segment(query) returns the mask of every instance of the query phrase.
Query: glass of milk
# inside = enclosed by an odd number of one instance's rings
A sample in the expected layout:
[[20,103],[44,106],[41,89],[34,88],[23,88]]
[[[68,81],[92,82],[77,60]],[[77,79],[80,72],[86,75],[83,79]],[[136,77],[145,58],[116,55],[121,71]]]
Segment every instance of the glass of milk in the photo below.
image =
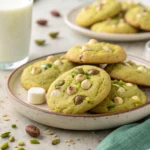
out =
[[33,0],[0,0],[0,69],[13,69],[27,62],[28,61],[29,51],[30,42],[31,30],[32,9]]

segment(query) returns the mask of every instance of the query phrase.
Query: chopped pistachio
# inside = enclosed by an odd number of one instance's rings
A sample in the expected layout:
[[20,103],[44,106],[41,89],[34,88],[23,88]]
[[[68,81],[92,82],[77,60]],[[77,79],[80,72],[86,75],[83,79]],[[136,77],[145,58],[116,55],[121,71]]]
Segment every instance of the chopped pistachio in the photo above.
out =
[[59,32],[53,32],[49,33],[49,36],[52,38],[57,38],[57,37],[59,34]]
[[15,140],[14,136],[10,136],[9,138],[9,142],[14,142]]
[[50,64],[44,64],[40,67],[42,67],[42,69],[46,70],[52,67],[52,65]]
[[6,150],[4,149],[8,148],[9,144],[8,146],[8,142],[4,142],[6,143],[3,143],[0,147],[2,150]]
[[2,136],[0,137],[5,138],[9,136],[11,132],[5,132],[0,135]]
[[45,40],[35,40],[35,43],[38,45],[44,45],[45,44]]
[[24,146],[26,144],[22,141],[19,141],[18,144],[20,146]]
[[16,128],[17,127],[16,124],[12,124],[11,126],[12,128]]
[[40,143],[37,139],[33,138],[31,140],[30,138],[30,143],[33,144],[40,144]]
[[24,148],[20,147],[16,150],[26,150]]
[[60,138],[57,138],[52,140],[52,145],[56,145],[60,143]]

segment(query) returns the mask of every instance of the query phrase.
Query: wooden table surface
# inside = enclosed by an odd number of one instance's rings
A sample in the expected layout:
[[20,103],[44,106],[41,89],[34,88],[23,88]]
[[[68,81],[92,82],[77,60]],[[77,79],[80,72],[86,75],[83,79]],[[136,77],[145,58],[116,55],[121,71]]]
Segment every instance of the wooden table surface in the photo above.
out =
[[[7,131],[11,131],[12,135],[15,135],[16,141],[9,144],[8,150],[15,150],[17,145],[17,141],[24,141],[25,143],[24,149],[29,150],[93,150],[102,139],[113,130],[93,131],[71,131],[53,128],[39,124],[25,117],[20,114],[13,108],[13,104],[11,104],[9,100],[11,99],[6,90],[7,79],[11,71],[2,71],[1,69],[0,74],[0,134]],[[88,2],[93,1],[91,0],[48,0],[37,0],[33,7],[33,22],[31,43],[30,52],[30,60],[45,55],[52,53],[60,52],[68,50],[69,48],[76,44],[81,44],[86,42],[90,39],[87,37],[85,37],[75,32],[68,28],[64,21],[64,17],[67,12],[72,8],[78,5]],[[150,60],[150,55],[144,52],[145,44],[148,41],[140,41],[136,42],[131,42],[125,43],[121,42],[115,42],[120,45],[125,49],[128,54],[131,54],[145,59]],[[41,136],[38,138],[41,144],[37,145],[33,145],[29,143],[30,136],[27,135],[25,131],[25,126],[29,124],[33,124],[40,128],[41,132]],[[61,140],[60,144],[54,146],[51,144],[52,136],[44,134],[44,131],[48,128],[55,132],[59,136]],[[49,21],[47,27],[41,27],[36,24],[36,20],[41,18],[47,19]],[[54,31],[60,31],[59,38],[53,40],[48,37],[48,33]],[[34,39],[46,39],[46,46],[38,46],[34,44]],[[52,17],[49,12],[54,9],[58,10],[62,16],[61,18]],[[76,144],[71,144],[69,147],[65,140],[73,140]],[[8,140],[9,139],[0,139],[0,145]],[[11,124],[16,124],[17,128],[12,130]],[[5,122],[4,118],[8,118],[9,120]],[[144,0],[145,3],[149,3],[148,0]],[[7,114],[7,117],[3,117],[3,114]],[[77,137],[81,140],[76,140]]]

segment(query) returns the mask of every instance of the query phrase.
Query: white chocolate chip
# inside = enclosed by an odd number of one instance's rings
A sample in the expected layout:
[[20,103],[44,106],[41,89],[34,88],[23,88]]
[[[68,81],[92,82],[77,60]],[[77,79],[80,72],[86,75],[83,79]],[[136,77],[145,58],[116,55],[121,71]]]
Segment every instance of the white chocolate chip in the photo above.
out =
[[140,66],[142,67],[139,67],[136,69],[142,72],[147,72],[147,71],[144,67]]
[[134,85],[131,83],[125,83],[127,84],[125,85],[130,87]]
[[33,67],[31,71],[31,74],[34,75],[39,74],[41,72],[41,68],[39,67]]
[[54,62],[54,56],[48,56],[46,60],[50,62]]
[[118,104],[122,104],[123,103],[123,99],[120,97],[115,97],[114,100],[115,103]]
[[141,14],[137,14],[136,17],[137,18],[141,18],[142,15]]
[[82,89],[86,90],[90,88],[91,86],[91,82],[89,80],[85,79],[86,80],[82,81],[81,86]]
[[60,60],[56,60],[54,63],[55,66],[59,66],[63,64],[64,63]]
[[58,89],[54,90],[53,90],[50,95],[51,96],[57,96],[60,92],[60,90]]
[[76,87],[72,86],[69,86],[66,91],[68,93],[66,94],[72,95],[76,93],[77,92]]
[[117,91],[121,93],[125,92],[125,89],[123,87],[119,87],[119,89]]
[[87,43],[92,44],[98,43],[97,42],[97,40],[93,39],[89,39],[91,40]]
[[139,97],[135,95],[136,96],[132,96],[132,99],[135,100],[139,100]]
[[41,104],[45,102],[45,89],[38,87],[33,87],[29,89],[28,92],[28,102],[32,104]]
[[112,52],[112,51],[109,47],[105,46],[104,45],[103,49],[108,52]]
[[82,47],[82,51],[91,50],[90,48],[84,45]]
[[86,76],[82,74],[78,74],[75,78],[76,81],[81,82],[85,79],[86,79]]
[[105,4],[107,3],[107,0],[104,0],[100,3]]

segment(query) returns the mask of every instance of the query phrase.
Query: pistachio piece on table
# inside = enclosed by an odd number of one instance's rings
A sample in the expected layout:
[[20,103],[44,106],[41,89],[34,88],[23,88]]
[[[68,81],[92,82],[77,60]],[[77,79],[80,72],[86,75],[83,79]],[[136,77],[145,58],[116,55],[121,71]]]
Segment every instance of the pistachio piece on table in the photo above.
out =
[[120,97],[115,97],[113,101],[117,104],[122,104],[124,102],[122,98]]
[[85,79],[86,79],[86,76],[83,74],[77,74],[75,78],[76,81],[81,82]]
[[14,142],[15,140],[14,136],[10,136],[9,138],[9,142]]
[[87,43],[90,44],[96,44],[97,42],[97,40],[93,39],[89,39],[91,40]]
[[59,34],[59,32],[51,32],[50,34],[49,32],[49,36],[52,38],[57,38]]
[[18,144],[20,146],[24,146],[26,144],[22,141],[19,141]]
[[86,79],[82,81],[81,86],[82,89],[87,90],[91,87],[91,83],[90,80]]
[[53,10],[52,9],[51,14],[56,17],[60,17],[61,16],[59,12],[55,10]]
[[75,68],[74,71],[75,74],[84,74],[84,70],[81,68]]
[[85,96],[79,95],[77,96],[76,96],[74,100],[74,104],[77,105],[81,104],[85,98]]
[[12,128],[16,128],[17,127],[16,124],[12,124],[11,126]]
[[65,80],[61,80],[59,81],[54,85],[57,86],[62,86],[65,82]]
[[33,137],[38,137],[40,135],[40,131],[39,128],[38,128],[34,125],[27,125],[25,129],[27,134],[28,134]]
[[31,140],[30,138],[30,143],[33,144],[40,144],[40,143],[37,139],[33,138]]
[[55,58],[54,60],[54,56],[49,56],[45,59],[50,62],[54,62]]
[[60,138],[57,138],[52,140],[52,145],[56,145],[60,143]]
[[40,66],[43,68],[41,69],[46,70],[52,67],[52,65],[50,64],[44,64]]
[[42,46],[40,45],[44,45],[46,41],[44,40],[35,40],[35,42],[36,44]]
[[64,63],[60,60],[56,60],[54,63],[55,66],[59,66],[63,64]]
[[42,26],[48,25],[47,24],[48,21],[44,19],[41,19],[36,21],[37,23],[38,24]]
[[39,67],[33,67],[31,71],[31,74],[34,75],[39,74],[41,72],[41,68]]
[[4,138],[9,137],[9,136],[11,132],[5,132],[1,134],[1,137]]
[[22,147],[20,147],[16,150],[26,150]]
[[51,96],[57,96],[60,92],[60,90],[58,89],[54,90],[53,90],[50,95]]
[[77,91],[75,87],[73,86],[69,86],[66,91],[69,95],[72,95],[76,93]]
[[3,143],[0,147],[2,150],[3,150],[7,149],[9,145],[8,146],[8,142]]
[[93,69],[89,69],[88,72],[89,75],[97,75],[101,72],[99,70]]

